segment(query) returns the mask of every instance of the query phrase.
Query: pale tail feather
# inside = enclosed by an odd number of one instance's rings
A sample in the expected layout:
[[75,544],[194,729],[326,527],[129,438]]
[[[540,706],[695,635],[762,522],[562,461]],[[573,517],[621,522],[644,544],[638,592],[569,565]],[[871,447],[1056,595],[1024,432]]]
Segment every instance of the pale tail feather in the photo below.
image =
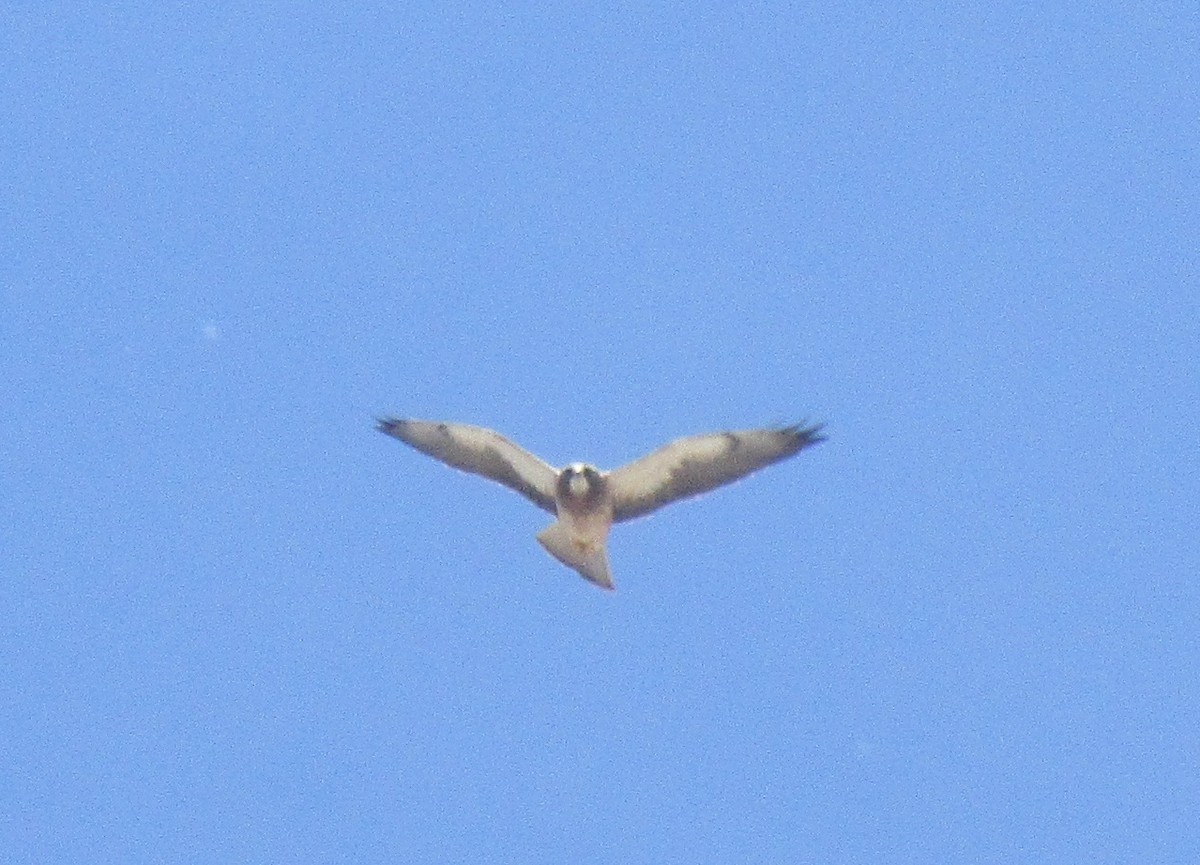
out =
[[598,544],[579,541],[566,526],[556,521],[537,534],[537,539],[548,552],[565,565],[575,570],[591,582],[603,588],[610,590],[614,588],[610,575],[606,552],[602,542]]

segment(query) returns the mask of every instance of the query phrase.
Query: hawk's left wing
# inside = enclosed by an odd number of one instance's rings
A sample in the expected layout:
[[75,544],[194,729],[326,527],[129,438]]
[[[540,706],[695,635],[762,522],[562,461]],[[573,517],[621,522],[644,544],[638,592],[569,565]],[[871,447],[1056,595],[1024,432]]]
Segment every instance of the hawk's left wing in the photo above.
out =
[[678,439],[651,453],[610,472],[607,478],[614,502],[614,521],[622,521],[643,515],[676,500],[696,495],[730,482],[796,453],[805,447],[823,440],[819,425],[807,427],[795,426],[776,429],[760,429],[714,433]]
[[503,484],[527,497],[542,508],[556,515],[554,492],[557,470],[493,430],[467,424],[387,418],[378,420],[377,428],[426,454],[462,470],[480,475]]

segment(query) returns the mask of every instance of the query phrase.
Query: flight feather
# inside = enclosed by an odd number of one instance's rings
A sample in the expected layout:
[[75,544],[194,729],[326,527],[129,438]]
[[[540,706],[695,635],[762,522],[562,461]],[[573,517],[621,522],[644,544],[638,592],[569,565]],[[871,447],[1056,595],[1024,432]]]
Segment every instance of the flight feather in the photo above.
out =
[[804,448],[823,440],[819,426],[796,425],[783,428],[719,432],[681,438],[608,473],[607,478],[613,498],[613,520],[620,521],[641,516],[679,499],[694,496],[735,480],[792,455]]
[[468,424],[385,418],[376,423],[379,430],[404,442],[419,451],[459,469],[486,477],[520,493],[545,510],[556,514],[555,483],[559,472],[539,458],[493,430]]

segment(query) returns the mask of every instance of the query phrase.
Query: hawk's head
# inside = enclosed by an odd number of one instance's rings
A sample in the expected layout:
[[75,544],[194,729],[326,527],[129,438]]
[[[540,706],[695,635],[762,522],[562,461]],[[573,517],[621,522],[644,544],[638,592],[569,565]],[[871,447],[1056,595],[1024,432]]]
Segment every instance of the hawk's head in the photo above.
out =
[[599,471],[593,466],[581,463],[572,463],[560,471],[556,484],[558,497],[565,501],[576,502],[583,505],[591,504],[602,496],[604,489],[604,481]]

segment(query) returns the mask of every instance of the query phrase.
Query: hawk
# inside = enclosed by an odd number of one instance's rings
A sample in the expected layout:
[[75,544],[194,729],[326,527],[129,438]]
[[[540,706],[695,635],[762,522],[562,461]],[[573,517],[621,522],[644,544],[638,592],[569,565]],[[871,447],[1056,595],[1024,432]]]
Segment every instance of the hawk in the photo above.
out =
[[821,425],[728,431],[679,438],[642,457],[608,472],[578,461],[558,470],[491,429],[458,423],[386,418],[378,420],[377,429],[428,455],[461,470],[481,475],[515,490],[558,519],[535,536],[551,555],[601,588],[613,589],[604,543],[612,524],[645,515],[671,502],[703,493],[791,456],[806,447],[822,441]]

